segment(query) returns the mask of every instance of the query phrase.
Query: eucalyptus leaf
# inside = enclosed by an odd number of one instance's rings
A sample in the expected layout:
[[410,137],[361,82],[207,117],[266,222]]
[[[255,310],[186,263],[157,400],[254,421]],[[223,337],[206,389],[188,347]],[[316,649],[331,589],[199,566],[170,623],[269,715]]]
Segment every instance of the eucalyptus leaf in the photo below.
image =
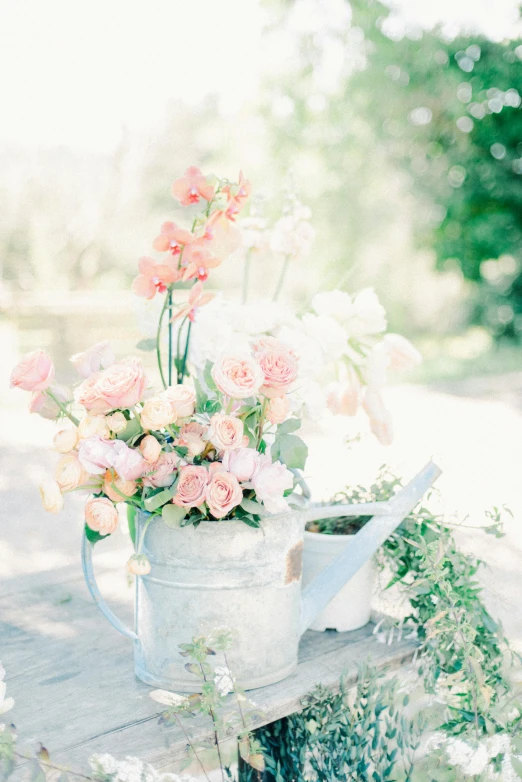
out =
[[135,437],[143,432],[140,422],[137,418],[133,418],[128,422],[124,431],[117,435],[117,439],[125,442],[129,442],[131,440]]
[[186,517],[188,513],[188,509],[169,503],[162,508],[162,519],[167,526],[173,528],[179,528],[182,526],[182,522]]
[[304,441],[298,436],[290,434],[285,434],[281,435],[277,434],[271,449],[271,453],[273,461],[279,460],[289,468],[304,469],[308,454],[308,447]]
[[214,380],[212,376],[212,368],[213,364],[207,359],[205,366],[203,374],[203,378],[205,383],[207,387],[210,391],[217,392],[218,390]]
[[156,338],[144,338],[139,341],[136,345],[137,349],[148,352],[152,351],[156,349]]
[[144,504],[147,511],[152,512],[171,500],[176,492],[176,482],[171,487],[164,489],[158,493],[146,498]]
[[301,420],[297,418],[290,418],[285,421],[278,426],[277,431],[277,435],[290,434],[296,431],[301,428]]
[[240,507],[244,509],[248,513],[259,516],[262,518],[270,515],[264,506],[254,500],[246,498],[243,498],[242,502],[240,503]]

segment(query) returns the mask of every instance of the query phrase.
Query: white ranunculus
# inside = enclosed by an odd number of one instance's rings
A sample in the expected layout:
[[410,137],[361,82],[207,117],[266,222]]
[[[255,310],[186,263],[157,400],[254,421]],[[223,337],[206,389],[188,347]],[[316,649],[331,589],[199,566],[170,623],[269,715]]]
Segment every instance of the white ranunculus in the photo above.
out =
[[350,316],[346,322],[347,331],[349,336],[358,339],[368,335],[377,334],[383,332],[386,328],[387,323],[385,310],[373,289],[368,288],[359,292],[354,299]]
[[347,293],[336,289],[328,292],[321,292],[315,295],[312,300],[312,307],[317,315],[329,315],[337,320],[341,323],[346,323],[352,312],[352,297]]

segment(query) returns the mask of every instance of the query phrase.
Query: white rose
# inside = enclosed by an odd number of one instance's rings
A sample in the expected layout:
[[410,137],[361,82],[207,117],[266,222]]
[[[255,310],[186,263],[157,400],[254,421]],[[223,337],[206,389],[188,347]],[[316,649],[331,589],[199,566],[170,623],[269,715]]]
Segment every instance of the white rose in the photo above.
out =
[[78,433],[81,440],[88,439],[97,435],[102,438],[109,439],[111,435],[107,420],[103,415],[88,415],[83,419],[81,420],[78,426]]
[[170,386],[164,391],[162,395],[169,400],[175,410],[176,418],[185,418],[189,417],[194,413],[196,400],[195,390],[191,386],[183,384]]
[[146,400],[140,415],[141,424],[144,430],[158,430],[172,423],[176,420],[176,413],[172,404],[168,398],[159,396]]

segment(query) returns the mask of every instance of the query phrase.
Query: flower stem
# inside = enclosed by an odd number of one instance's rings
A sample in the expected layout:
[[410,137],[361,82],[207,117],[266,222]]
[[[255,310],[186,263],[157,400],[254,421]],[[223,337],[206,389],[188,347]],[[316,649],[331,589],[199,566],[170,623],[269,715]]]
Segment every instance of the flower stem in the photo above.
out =
[[184,325],[187,319],[187,315],[180,323],[177,336],[176,357],[177,380],[178,384],[182,382],[182,378],[180,366],[181,360],[181,336]]
[[262,438],[266,415],[268,404],[268,399],[264,397],[262,404],[259,423],[259,428],[257,446],[258,451]]
[[166,295],[160,315],[158,325],[156,337],[156,352],[158,364],[159,371],[162,383],[164,388],[168,388],[165,379],[162,366],[161,353],[161,331],[163,319],[169,302],[169,297]]
[[58,398],[48,389],[45,392],[55,403],[59,408],[62,413],[71,420],[71,421],[75,426],[79,426],[79,420],[73,415],[69,412],[62,402],[60,402]]
[[168,382],[169,386],[172,385],[172,362],[173,358],[172,349],[173,336],[172,315],[172,289],[169,289],[168,296],[168,316],[169,320],[168,325],[168,358],[169,356],[168,364]]
[[190,339],[191,333],[192,321],[189,320],[187,332],[185,348],[181,369],[181,383],[182,383],[185,375],[186,365],[188,356]]
[[278,282],[276,288],[273,299],[273,301],[277,301],[282,290],[286,275],[291,255],[286,255],[283,264]]

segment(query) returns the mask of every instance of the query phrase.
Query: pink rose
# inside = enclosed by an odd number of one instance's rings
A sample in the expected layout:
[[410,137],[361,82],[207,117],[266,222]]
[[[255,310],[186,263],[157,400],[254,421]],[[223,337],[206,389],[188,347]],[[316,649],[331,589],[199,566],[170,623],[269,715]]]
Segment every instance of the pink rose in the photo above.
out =
[[270,398],[266,413],[268,421],[272,424],[277,425],[283,423],[288,416],[289,408],[289,404],[287,396],[285,395]]
[[226,450],[223,459],[223,469],[232,474],[241,482],[249,482],[260,466],[260,455],[254,448],[237,448],[239,449]]
[[93,530],[98,532],[102,535],[107,535],[113,533],[116,529],[118,525],[118,513],[113,503],[107,498],[94,497],[88,500],[85,507],[85,520],[88,527]]
[[196,422],[191,422],[181,426],[179,437],[177,444],[183,447],[187,447],[190,456],[193,457],[204,452],[207,444],[206,437],[206,428]]
[[264,374],[264,381],[260,391],[269,398],[281,396],[290,390],[298,375],[298,359],[294,352],[285,344],[274,339],[271,340],[266,339],[255,344],[254,348],[258,348],[255,352],[255,358]]
[[243,440],[244,426],[241,419],[226,415],[220,414],[214,414],[210,420],[210,427],[207,436],[208,440],[220,451],[239,447],[243,445]]
[[235,507],[240,504],[243,498],[243,493],[236,476],[228,472],[222,472],[216,471],[212,476],[211,481],[206,490],[206,501],[211,514],[216,518],[220,519],[224,517]]
[[240,399],[255,396],[258,392],[264,380],[263,372],[252,356],[246,355],[239,356],[226,354],[219,357],[214,364],[211,371],[212,377],[221,393],[233,399]]
[[391,415],[385,406],[384,402],[380,393],[376,390],[370,388],[366,388],[363,399],[362,405],[369,417],[371,430],[382,445],[391,445],[393,438],[393,427]]
[[115,363],[108,368],[89,377],[76,389],[75,396],[77,402],[81,404],[93,414],[102,414],[117,408],[123,409],[132,407],[142,399],[146,383],[146,377],[140,360],[132,357],[121,362]]
[[155,463],[148,466],[149,471],[143,479],[143,485],[156,488],[169,486],[173,483],[174,477],[174,473],[177,469],[180,463],[179,457],[173,452],[163,452]]
[[384,343],[389,353],[390,359],[390,367],[394,369],[403,370],[407,370],[412,369],[422,363],[422,355],[408,339],[398,334],[393,333],[389,333],[384,336]]
[[346,379],[331,386],[328,393],[328,406],[332,413],[350,416],[356,415],[360,401],[362,389],[362,383],[354,369],[350,367],[348,370],[348,375]]
[[[36,413],[45,418],[51,420],[56,420],[60,414],[60,409],[57,403],[44,391],[35,391],[32,395],[29,407],[30,413]],[[69,391],[64,387],[53,384],[48,389],[62,404],[66,404],[70,401],[71,395]]]
[[107,368],[115,363],[115,357],[109,341],[107,340],[96,344],[84,352],[73,355],[70,360],[73,365],[82,376],[86,378],[94,373]]
[[260,466],[258,472],[253,476],[252,483],[258,500],[261,501],[270,513],[279,513],[288,511],[289,507],[287,502],[284,497],[284,492],[289,489],[293,488],[294,477],[291,471],[286,468],[280,461],[272,462],[271,457],[268,454],[260,455]]
[[43,391],[51,385],[55,376],[55,369],[51,359],[43,350],[39,349],[25,355],[12,371],[10,379],[10,386],[20,388],[27,391]]
[[104,439],[98,435],[95,435],[80,441],[78,449],[78,458],[83,467],[91,474],[102,474],[112,465],[111,458],[112,452],[116,442]]
[[204,466],[187,465],[180,469],[176,493],[172,501],[176,505],[188,508],[200,506],[205,500],[206,490],[209,480],[209,474]]
[[171,403],[176,413],[176,418],[186,418],[192,415],[195,410],[196,396],[195,391],[191,386],[183,384],[170,386],[165,390],[163,394]]
[[138,450],[130,448],[125,442],[119,440],[115,440],[109,456],[109,466],[113,467],[117,474],[126,480],[131,481],[143,476],[149,470],[149,465]]

